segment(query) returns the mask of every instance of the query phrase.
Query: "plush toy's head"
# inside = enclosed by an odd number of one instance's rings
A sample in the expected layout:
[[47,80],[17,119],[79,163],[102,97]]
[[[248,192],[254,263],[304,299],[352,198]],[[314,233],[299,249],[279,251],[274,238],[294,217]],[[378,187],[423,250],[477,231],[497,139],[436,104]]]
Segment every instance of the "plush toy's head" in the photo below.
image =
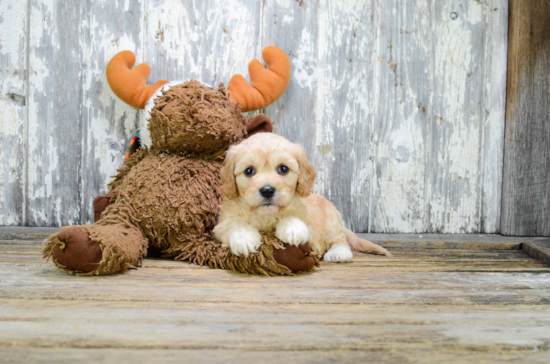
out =
[[246,131],[245,118],[236,104],[227,98],[223,90],[215,90],[196,81],[192,80],[187,82],[173,86],[155,99],[154,107],[150,111],[149,129],[153,147],[171,152],[214,153],[220,150],[225,151],[229,146],[238,142],[244,138]]
[[272,131],[272,124],[270,119],[264,115],[259,115],[246,119],[241,112],[257,110],[265,107],[277,100],[284,92],[290,80],[290,63],[285,53],[277,47],[266,47],[261,55],[267,64],[267,69],[262,66],[259,61],[254,60],[248,65],[252,86],[240,75],[232,76],[226,92],[222,85],[218,91],[197,81],[177,82],[158,81],[150,86],[145,86],[151,69],[145,64],[141,64],[132,69],[135,62],[135,55],[129,51],[120,52],[107,65],[107,79],[114,93],[129,105],[146,110],[149,114],[148,125],[141,130],[141,143],[151,148],[171,152],[183,152],[213,154],[224,151],[231,145],[237,143],[245,137],[261,131]]

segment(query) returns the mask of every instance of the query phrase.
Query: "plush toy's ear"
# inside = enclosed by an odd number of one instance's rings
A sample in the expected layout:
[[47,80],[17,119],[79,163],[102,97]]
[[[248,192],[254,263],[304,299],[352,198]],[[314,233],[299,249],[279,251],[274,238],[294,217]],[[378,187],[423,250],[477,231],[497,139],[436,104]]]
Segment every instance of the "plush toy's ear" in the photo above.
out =
[[108,82],[113,92],[124,102],[138,109],[143,109],[148,101],[162,85],[169,82],[165,80],[158,81],[151,86],[147,86],[147,80],[151,71],[150,67],[146,64],[142,63],[132,69],[135,62],[136,57],[134,53],[130,51],[122,51],[113,57],[107,66],[106,73]]
[[235,179],[234,171],[235,165],[235,158],[236,154],[233,146],[228,151],[226,155],[225,162],[220,172],[221,180],[221,191],[223,196],[229,199],[235,199],[238,195],[238,191]]
[[316,176],[316,170],[312,163],[311,165],[306,155],[300,147],[300,152],[298,158],[297,158],[299,166],[299,173],[296,191],[300,196],[304,198],[308,196],[312,193],[313,188],[313,184],[315,180]]
[[258,115],[246,119],[247,131],[247,138],[257,133],[265,132],[269,132],[269,133],[273,131],[273,124],[269,117],[263,114],[258,114]]
[[249,72],[251,83],[250,86],[242,75],[235,75],[230,79],[227,89],[230,99],[242,106],[242,111],[252,111],[264,108],[277,100],[285,91],[289,83],[291,69],[289,59],[285,52],[278,48],[273,46],[265,47],[262,53],[262,57],[267,65],[267,70],[256,58],[249,63]]

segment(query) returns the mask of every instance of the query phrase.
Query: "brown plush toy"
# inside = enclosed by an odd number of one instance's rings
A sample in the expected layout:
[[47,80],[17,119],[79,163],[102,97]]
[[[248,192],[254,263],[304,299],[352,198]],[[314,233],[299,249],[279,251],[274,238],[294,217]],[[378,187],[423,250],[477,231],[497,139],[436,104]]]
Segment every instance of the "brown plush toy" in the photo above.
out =
[[249,64],[251,86],[240,75],[232,76],[226,92],[221,84],[218,91],[193,80],[182,82],[159,81],[150,86],[145,86],[151,69],[144,63],[132,68],[135,62],[135,55],[127,50],[118,54],[107,65],[107,79],[114,93],[125,102],[137,108],[145,108],[149,114],[148,125],[140,129],[142,147],[132,154],[109,185],[109,192],[95,201],[96,222],[92,225],[66,227],[48,239],[43,252],[45,258],[50,258],[62,270],[80,275],[97,275],[123,272],[139,266],[148,251],[160,251],[163,257],[240,272],[273,275],[311,270],[319,261],[308,245],[298,248],[282,244],[270,231],[262,234],[263,243],[258,253],[245,257],[236,256],[216,242],[212,234],[221,200],[219,172],[227,149],[252,133],[272,131],[272,122],[263,114],[248,118],[241,113],[267,107],[284,93],[290,78],[290,63],[285,53],[276,47],[266,47],[262,55],[267,65],[267,70],[256,59]]

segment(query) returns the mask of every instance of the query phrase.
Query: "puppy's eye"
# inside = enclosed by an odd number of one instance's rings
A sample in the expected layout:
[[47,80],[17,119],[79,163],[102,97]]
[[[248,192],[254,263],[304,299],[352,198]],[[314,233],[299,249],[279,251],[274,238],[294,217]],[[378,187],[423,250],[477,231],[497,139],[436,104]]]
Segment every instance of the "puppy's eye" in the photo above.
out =
[[244,172],[245,175],[251,177],[249,176],[253,176],[255,173],[255,172],[254,168],[250,167],[248,167]]
[[288,174],[289,170],[289,168],[288,167],[284,165],[280,165],[277,170],[279,174],[284,175]]

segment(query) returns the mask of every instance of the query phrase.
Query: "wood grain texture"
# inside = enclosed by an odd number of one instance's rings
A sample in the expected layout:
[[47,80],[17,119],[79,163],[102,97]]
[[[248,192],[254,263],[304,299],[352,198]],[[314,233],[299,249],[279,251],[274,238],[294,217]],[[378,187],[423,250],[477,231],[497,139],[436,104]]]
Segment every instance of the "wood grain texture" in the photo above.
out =
[[372,232],[394,232],[398,231],[417,232],[434,231],[433,227],[429,227],[430,216],[427,211],[431,196],[436,191],[429,191],[427,185],[429,174],[431,132],[430,127],[430,99],[434,97],[432,86],[435,71],[433,65],[433,34],[436,29],[432,21],[434,14],[433,4],[425,1],[389,1],[378,3],[378,15],[376,19],[377,37],[375,63],[377,79],[375,91],[372,148],[375,162],[373,179],[372,202],[373,215],[370,219],[368,230]]
[[25,158],[26,128],[26,77],[27,45],[28,5],[26,1],[10,0],[2,3],[0,7],[0,141],[1,148],[0,155],[0,219],[1,225],[20,225],[24,224]]
[[550,238],[542,241],[537,241],[525,243],[522,246],[522,250],[535,259],[546,265],[550,266]]
[[487,3],[489,11],[485,12],[486,20],[485,30],[486,34],[482,62],[484,76],[484,97],[481,115],[483,119],[482,134],[483,147],[482,152],[482,194],[480,214],[480,232],[500,232],[500,227],[502,204],[502,190],[504,150],[504,125],[506,105],[506,91],[508,39],[508,23],[509,11],[508,1],[488,0]]
[[193,78],[215,88],[222,82],[226,86],[233,74],[239,73],[248,76],[248,64],[253,58],[260,57],[259,34],[261,15],[260,2],[240,0],[225,1],[221,0],[195,1],[191,2],[187,1],[150,0],[146,2],[145,29],[146,61],[152,68],[150,80],[166,79],[170,81],[185,81]]
[[499,230],[506,64],[507,2],[427,1],[352,2],[348,1],[295,2],[267,1],[264,10],[263,45],[285,39],[284,48],[291,58],[294,70],[289,89],[266,113],[278,122],[276,132],[303,144],[318,170],[316,190],[334,202],[353,231],[376,232],[441,232],[452,233],[495,232]]
[[550,353],[539,351],[529,353],[523,352],[507,352],[494,348],[487,352],[475,352],[467,349],[462,351],[457,355],[457,351],[440,352],[436,355],[426,355],[427,348],[416,350],[409,348],[405,351],[380,350],[364,351],[326,350],[321,352],[301,351],[212,350],[198,349],[179,350],[175,349],[169,350],[153,349],[143,350],[96,348],[92,349],[56,348],[16,348],[2,348],[2,355],[0,363],[19,364],[26,364],[30,362],[38,364],[56,362],[62,364],[72,364],[78,361],[84,361],[123,364],[133,364],[137,362],[152,363],[160,362],[165,363],[195,363],[208,359],[209,363],[226,363],[230,362],[247,363],[278,363],[293,364],[309,362],[313,360],[317,363],[349,363],[368,362],[384,364],[389,363],[431,363],[435,360],[446,363],[485,364],[492,364],[496,362],[546,364],[550,359]]
[[113,94],[107,82],[105,74],[107,63],[117,53],[123,50],[130,50],[137,55],[136,63],[144,62],[142,41],[144,32],[143,17],[143,9],[144,1],[131,1],[119,0],[103,2],[87,0],[83,12],[81,35],[82,47],[82,65],[80,76],[83,98],[80,106],[82,122],[82,158],[81,163],[82,167],[80,191],[80,222],[85,223],[93,223],[93,198],[106,193],[106,185],[116,173],[116,170],[122,166],[129,140],[140,124],[140,111],[124,103]]
[[[406,6],[399,1],[385,2],[378,20],[379,36],[379,98],[374,127],[376,171],[373,196],[374,214],[370,230],[377,232],[442,232],[449,233],[498,232],[499,193],[501,181],[502,155],[502,122],[504,114],[504,80],[506,67],[503,61],[502,43],[506,38],[507,2],[492,3],[467,1],[407,2]],[[489,161],[485,160],[484,152],[487,148]],[[484,140],[484,132],[490,135]]]
[[537,235],[550,236],[550,125],[548,116],[550,112],[550,75],[548,71],[550,64],[550,3],[542,0],[517,1],[512,0],[510,4],[510,23],[508,65],[508,82],[505,149],[502,221],[502,233],[512,235]]
[[350,264],[323,264],[313,273],[287,277],[263,277],[238,274],[166,260],[146,259],[142,268],[123,275],[96,277],[77,277],[63,273],[50,264],[45,266],[39,254],[39,241],[0,242],[0,353],[0,362],[42,362],[46,359],[67,362],[83,357],[118,362],[158,360],[193,362],[206,358],[212,362],[243,361],[278,362],[399,362],[493,362],[497,359],[507,362],[543,362],[549,353],[547,328],[550,323],[550,268],[539,264],[520,250],[440,249],[393,249],[394,258],[357,254]]
[[26,220],[26,224],[33,226],[71,225],[80,222],[80,197],[82,140],[80,110],[82,100],[80,75],[81,59],[80,28],[81,10],[80,6],[67,6],[62,2],[54,0],[31,1],[30,10],[29,79],[28,118],[28,176],[26,202],[28,206]]
[[[215,87],[238,72],[248,77],[247,64],[254,58],[260,58],[262,48],[273,43],[288,52],[294,72],[286,95],[264,111],[274,119],[276,132],[302,144],[319,171],[315,189],[335,203],[350,228],[358,232],[442,232],[446,233],[499,232],[500,224],[506,60],[508,0],[468,1],[464,0],[366,1],[347,0],[297,1],[270,0],[255,2],[241,0],[189,2],[155,0],[96,2],[50,0],[30,3],[28,40],[29,80],[28,100],[18,113],[22,129],[28,114],[28,140],[23,132],[12,138],[3,132],[3,153],[29,154],[20,178],[10,175],[14,158],[3,158],[4,198],[4,225],[55,226],[91,222],[92,198],[106,192],[106,185],[121,163],[128,138],[145,115],[123,104],[110,92],[103,71],[111,56],[125,48],[136,52],[138,62],[146,61],[152,68],[151,82],[159,79],[184,80],[194,78]],[[12,60],[21,58],[14,45],[8,52]],[[9,2],[2,2],[0,9],[7,12]],[[25,37],[25,23],[17,30]],[[27,182],[18,182],[28,174]]]
[[[534,324],[550,324],[548,308],[531,310],[530,305],[520,305],[516,310],[484,307],[471,308],[471,312],[446,306],[430,310],[414,308],[385,309],[380,306],[350,305],[334,309],[326,305],[312,307],[309,314],[304,315],[304,309],[288,304],[270,309],[253,306],[245,313],[240,306],[228,304],[226,312],[220,315],[219,304],[188,305],[170,304],[151,308],[141,303],[74,303],[59,300],[32,302],[28,300],[1,300],[3,329],[0,338],[0,348],[14,342],[27,347],[111,348],[130,349],[201,349],[206,350],[309,351],[313,354],[327,350],[387,351],[392,349],[415,350],[423,349],[436,352],[435,345],[443,345],[456,354],[470,345],[482,352],[497,343],[511,350],[529,346],[544,345],[544,327],[533,330]],[[97,333],[91,339],[86,331]],[[414,334],[417,340],[408,343]]]
[[281,44],[291,59],[293,72],[290,86],[283,98],[265,112],[278,122],[276,132],[295,142],[302,144],[317,170],[316,192],[326,197],[338,207],[352,230],[363,231],[369,218],[372,166],[370,155],[371,125],[370,111],[373,88],[373,60],[375,36],[372,20],[374,16],[374,1],[360,1],[277,2],[267,2],[262,44]]
[[464,233],[480,231],[480,210],[482,185],[481,160],[483,148],[482,135],[484,119],[482,115],[484,94],[484,73],[482,65],[485,37],[485,13],[491,10],[483,2],[467,1],[435,2],[434,34],[432,34],[434,53],[432,60],[433,73],[432,86],[433,94],[432,103],[427,109],[430,116],[429,169],[427,183],[430,192],[428,210],[430,231],[439,232],[451,231]]

